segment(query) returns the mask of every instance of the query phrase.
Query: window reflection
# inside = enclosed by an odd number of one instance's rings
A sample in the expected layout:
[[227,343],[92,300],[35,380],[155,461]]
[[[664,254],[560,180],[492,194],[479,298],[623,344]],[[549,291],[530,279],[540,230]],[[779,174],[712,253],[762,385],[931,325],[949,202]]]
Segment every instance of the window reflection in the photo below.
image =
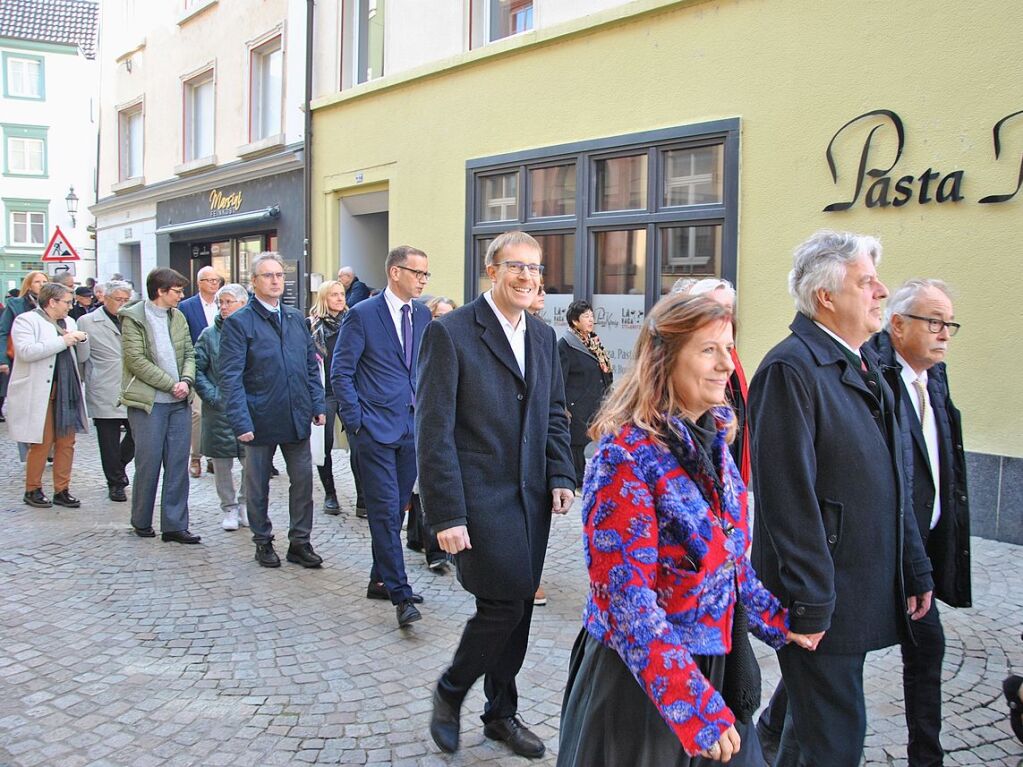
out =
[[683,227],[666,227],[660,230],[661,242],[661,270],[660,291],[662,295],[669,293],[674,282],[681,277],[690,277],[698,279],[720,276],[722,227],[718,225],[704,225]]
[[647,208],[647,154],[599,160],[594,162],[596,185],[595,205],[598,212],[640,209]]

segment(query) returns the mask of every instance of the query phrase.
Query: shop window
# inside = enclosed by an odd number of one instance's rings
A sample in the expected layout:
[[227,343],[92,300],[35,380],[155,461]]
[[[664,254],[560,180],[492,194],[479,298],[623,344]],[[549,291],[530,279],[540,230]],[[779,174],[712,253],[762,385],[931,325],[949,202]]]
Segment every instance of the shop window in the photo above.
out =
[[517,34],[532,30],[534,26],[534,0],[471,0],[471,47],[476,47]]
[[37,248],[43,248],[47,242],[48,208],[49,204],[47,200],[36,200],[4,198],[3,202],[7,215],[7,235],[6,239],[9,246],[15,246]]
[[8,53],[4,52],[2,56],[3,72],[3,94],[6,98],[34,100],[45,100],[44,60],[42,57]]
[[342,48],[343,59],[341,77],[342,89],[379,78],[384,75],[386,0],[343,0],[342,29],[343,33]]
[[282,133],[283,77],[283,58],[282,39],[279,35],[251,50],[250,61],[250,141],[254,142]]
[[47,173],[47,128],[35,126],[13,125],[3,125],[4,155],[4,174],[10,176],[30,176],[45,177]]
[[143,112],[143,107],[141,103],[122,110],[118,114],[119,146],[119,180],[123,181],[132,178],[139,178],[144,175],[143,166],[144,131]]
[[594,305],[598,330],[619,369],[625,365],[646,312],[681,276],[726,278],[736,282],[739,120],[720,121],[596,140],[469,161],[468,168],[470,197],[467,208],[474,212],[467,231],[466,301],[488,287],[483,262],[486,246],[498,233],[517,228],[536,236],[544,251],[546,299],[545,315],[559,328],[559,308],[575,298],[586,298]]
[[215,104],[215,86],[214,71],[210,69],[184,82],[184,125],[185,129],[184,158],[186,162],[210,157],[214,154]]

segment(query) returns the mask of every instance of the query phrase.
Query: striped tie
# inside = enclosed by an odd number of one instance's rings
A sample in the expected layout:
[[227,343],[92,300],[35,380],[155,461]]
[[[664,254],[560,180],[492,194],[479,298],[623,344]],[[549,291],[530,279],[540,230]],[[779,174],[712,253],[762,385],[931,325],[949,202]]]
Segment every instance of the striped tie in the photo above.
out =
[[913,381],[913,383],[918,395],[919,405],[918,415],[922,426],[924,425],[927,411],[927,392],[925,382],[919,378]]

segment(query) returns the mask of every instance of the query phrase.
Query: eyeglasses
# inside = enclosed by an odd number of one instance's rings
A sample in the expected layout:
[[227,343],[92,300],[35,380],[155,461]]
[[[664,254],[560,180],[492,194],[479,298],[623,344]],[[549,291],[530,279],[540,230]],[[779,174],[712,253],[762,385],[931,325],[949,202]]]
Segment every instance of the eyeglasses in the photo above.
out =
[[172,287],[168,289],[168,292],[173,292],[179,296],[183,296],[185,292],[183,288],[179,287]]
[[197,281],[202,282],[210,282],[219,283],[220,279],[216,277],[211,277],[213,278],[207,277],[209,278],[201,278]]
[[506,267],[509,272],[514,275],[521,275],[525,269],[532,275],[543,275],[545,267],[541,264],[531,263],[527,263],[519,261],[504,261],[494,265],[499,268],[502,266]]
[[112,296],[108,296],[106,299],[118,304],[125,304],[131,300],[130,296],[119,298]]
[[57,299],[56,303],[66,304],[64,305],[69,305],[69,306],[74,304],[74,300],[72,299]]
[[432,276],[430,272],[426,271],[418,270],[399,265],[398,268],[412,273],[416,279],[424,282],[429,280]]
[[943,328],[946,329],[950,337],[955,336],[961,327],[960,323],[948,322],[935,318],[931,318],[910,314],[902,314],[901,316],[926,322],[928,323],[928,329],[930,333],[937,334],[941,332]]
[[272,280],[279,280],[284,278],[284,272],[265,272],[254,275],[256,277],[261,277]]

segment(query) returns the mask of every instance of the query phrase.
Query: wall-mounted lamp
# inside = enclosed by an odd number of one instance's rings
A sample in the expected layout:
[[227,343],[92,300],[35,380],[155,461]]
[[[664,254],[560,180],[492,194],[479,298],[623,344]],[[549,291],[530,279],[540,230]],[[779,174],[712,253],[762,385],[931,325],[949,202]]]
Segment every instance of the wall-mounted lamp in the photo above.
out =
[[76,217],[79,199],[75,192],[72,184],[69,189],[69,193],[65,198],[68,214],[70,215],[72,228],[76,227]]

